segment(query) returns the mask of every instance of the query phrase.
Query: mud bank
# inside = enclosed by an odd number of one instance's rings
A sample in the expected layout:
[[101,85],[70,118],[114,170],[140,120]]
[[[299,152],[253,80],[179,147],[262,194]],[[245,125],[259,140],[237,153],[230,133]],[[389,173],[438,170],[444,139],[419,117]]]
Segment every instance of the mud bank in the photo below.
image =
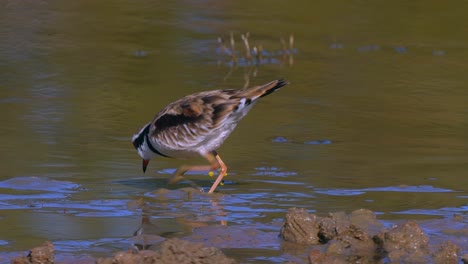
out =
[[377,220],[375,214],[371,211],[362,209],[354,211],[348,215],[342,212],[331,213],[326,217],[320,217],[309,213],[304,209],[291,208],[287,214],[285,222],[280,232],[280,236],[285,240],[293,243],[311,245],[312,247],[308,257],[310,263],[442,263],[457,263],[461,260],[466,263],[468,262],[467,255],[460,256],[460,248],[450,241],[444,241],[436,245],[431,245],[428,237],[416,221],[410,221],[387,228]]
[[[79,263],[114,264],[157,263],[166,264],[173,263],[192,263],[207,264],[211,263],[230,264],[236,263],[236,260],[226,257],[219,249],[212,247],[206,247],[201,243],[196,243],[176,238],[172,238],[162,242],[155,250],[139,250],[135,248],[115,253],[113,257],[94,259],[96,260],[79,261]],[[31,249],[28,255],[15,258],[11,263],[18,264],[50,264],[55,263],[54,247],[51,242],[46,242],[44,245]],[[77,263],[70,259],[71,263]]]
[[235,249],[255,249],[264,248],[276,249],[282,255],[286,255],[280,261],[291,263],[442,263],[468,263],[468,252],[464,244],[466,237],[463,233],[465,229],[459,230],[461,239],[457,241],[432,241],[417,222],[412,220],[386,227],[371,210],[360,209],[347,214],[342,212],[330,213],[327,217],[308,213],[305,209],[291,208],[286,215],[279,232],[264,231],[251,226],[227,226],[221,225],[196,227],[191,235],[180,238],[164,238],[156,235],[138,234],[132,238],[133,243],[129,246],[128,250],[115,253],[111,256],[97,259],[90,257],[77,260],[55,256],[53,244],[49,242],[13,259],[11,263],[19,264],[42,263],[97,263],[101,264],[120,263],[233,263],[256,262],[243,260]]

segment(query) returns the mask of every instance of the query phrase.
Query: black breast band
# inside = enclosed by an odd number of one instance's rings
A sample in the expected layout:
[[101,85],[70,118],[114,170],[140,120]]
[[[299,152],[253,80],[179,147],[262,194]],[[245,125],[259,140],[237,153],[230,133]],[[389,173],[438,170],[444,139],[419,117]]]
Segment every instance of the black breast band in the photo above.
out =
[[145,138],[148,146],[151,151],[159,155],[164,157],[168,157],[169,159],[169,156],[165,155],[157,150],[151,143],[151,142],[148,136],[149,133],[145,133]]

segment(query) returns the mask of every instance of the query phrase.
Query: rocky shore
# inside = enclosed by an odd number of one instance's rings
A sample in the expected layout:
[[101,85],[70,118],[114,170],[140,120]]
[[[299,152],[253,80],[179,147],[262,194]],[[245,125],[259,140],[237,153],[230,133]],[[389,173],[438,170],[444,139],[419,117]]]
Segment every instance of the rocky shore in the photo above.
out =
[[468,263],[468,252],[458,244],[451,241],[444,241],[433,243],[417,222],[412,220],[388,227],[378,220],[372,211],[361,209],[354,211],[349,214],[342,212],[331,213],[327,216],[319,216],[312,214],[301,208],[290,208],[286,215],[279,234],[273,235],[254,228],[244,228],[219,225],[196,228],[193,234],[187,237],[166,239],[155,235],[151,236],[138,234],[133,238],[136,243],[126,251],[117,252],[112,256],[95,259],[91,257],[77,261],[69,259],[57,262],[52,242],[46,242],[41,246],[35,247],[25,254],[10,260],[13,264],[81,263],[117,264],[138,263],[218,263],[222,264],[239,263],[235,255],[225,254],[221,249],[234,248],[251,244],[254,248],[256,243],[266,243],[278,240],[282,248],[298,248],[305,249],[306,254],[300,258],[288,261],[288,263],[424,263],[446,264]]

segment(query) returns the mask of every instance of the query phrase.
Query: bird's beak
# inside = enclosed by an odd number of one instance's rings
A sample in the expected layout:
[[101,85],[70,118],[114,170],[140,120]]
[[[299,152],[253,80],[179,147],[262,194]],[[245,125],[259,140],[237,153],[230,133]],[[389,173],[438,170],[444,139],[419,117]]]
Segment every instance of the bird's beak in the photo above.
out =
[[142,166],[144,174],[146,171],[147,165],[148,167],[149,160],[147,160],[143,159],[142,162]]

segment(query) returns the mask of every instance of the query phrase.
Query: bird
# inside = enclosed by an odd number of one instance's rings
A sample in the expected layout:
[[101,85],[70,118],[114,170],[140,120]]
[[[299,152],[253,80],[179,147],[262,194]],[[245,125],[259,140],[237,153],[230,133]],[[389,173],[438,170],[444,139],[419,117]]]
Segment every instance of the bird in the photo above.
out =
[[183,165],[176,170],[168,182],[172,184],[182,180],[185,172],[190,171],[218,171],[218,176],[207,193],[213,193],[227,173],[227,166],[216,151],[260,98],[267,96],[290,83],[282,78],[262,85],[241,89],[223,89],[200,92],[188,95],[169,104],[157,113],[152,121],[146,124],[135,133],[132,138],[132,143],[142,160],[142,168],[145,173],[150,160],[159,156],[180,159],[191,158],[201,156],[207,160],[209,165]]

